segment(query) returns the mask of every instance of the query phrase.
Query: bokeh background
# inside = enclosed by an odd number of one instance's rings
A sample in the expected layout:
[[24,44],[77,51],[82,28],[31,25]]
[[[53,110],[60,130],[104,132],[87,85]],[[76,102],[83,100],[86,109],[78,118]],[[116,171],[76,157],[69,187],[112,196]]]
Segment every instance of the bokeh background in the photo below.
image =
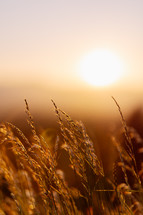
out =
[[[103,121],[111,121],[119,117],[116,106],[110,96],[115,97],[119,103],[125,116],[129,116],[136,109],[142,109],[143,87],[143,44],[142,40],[143,36],[143,0],[119,0],[121,1],[107,0],[96,1],[90,0],[74,0],[70,1],[60,0],[54,0],[50,1],[44,0],[23,0],[25,1],[12,0],[0,1],[0,68],[0,120],[16,121],[20,120],[24,115],[24,99],[27,98],[32,113],[36,118],[37,122],[43,125],[52,119],[55,115],[51,101],[52,98],[60,108],[77,119],[81,119],[86,122],[89,121],[100,121],[103,125]],[[119,56],[126,65],[126,70],[121,79],[114,84],[106,87],[102,87],[91,86],[80,78],[77,70],[77,66],[82,56],[97,49],[106,49],[115,53]]]

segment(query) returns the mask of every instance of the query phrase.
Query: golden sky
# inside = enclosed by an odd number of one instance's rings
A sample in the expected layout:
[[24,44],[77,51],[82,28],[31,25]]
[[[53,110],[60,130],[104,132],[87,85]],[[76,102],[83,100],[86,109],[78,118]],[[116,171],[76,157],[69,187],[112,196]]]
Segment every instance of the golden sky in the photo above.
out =
[[[105,98],[110,100],[110,95],[114,95],[126,108],[126,103],[131,104],[140,103],[140,99],[143,95],[143,62],[142,58],[143,54],[143,0],[122,0],[118,1],[114,0],[103,0],[99,1],[87,0],[74,0],[70,1],[66,0],[54,0],[50,1],[44,0],[26,0],[22,1],[14,0],[12,1],[6,0],[0,2],[0,24],[1,28],[0,41],[0,87],[1,91],[0,96],[6,104],[12,104],[11,97],[11,89],[17,88],[12,95],[14,101],[27,96],[32,95],[38,91],[42,93],[44,91],[48,98],[43,96],[42,99],[50,100],[51,96],[66,106],[66,100],[70,107],[90,104],[87,109],[92,106],[91,111],[93,111],[96,105],[95,100],[100,99],[99,110],[102,103],[104,107]],[[95,86],[91,86],[80,77],[77,70],[77,66],[82,56],[97,50],[98,49],[106,49],[116,54],[126,65],[124,73],[120,80],[111,86],[100,88],[100,89]],[[40,97],[36,96],[30,97],[39,101]],[[65,95],[69,91],[69,95]]]

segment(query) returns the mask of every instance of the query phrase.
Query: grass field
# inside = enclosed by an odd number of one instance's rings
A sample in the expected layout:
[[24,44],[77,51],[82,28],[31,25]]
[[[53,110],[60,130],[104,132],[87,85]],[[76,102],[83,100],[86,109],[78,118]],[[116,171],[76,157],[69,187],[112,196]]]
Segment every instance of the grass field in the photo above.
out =
[[59,135],[53,140],[46,132],[41,134],[37,132],[34,123],[27,101],[25,99],[26,110],[31,137],[27,139],[23,132],[14,125],[8,122],[0,124],[0,214],[13,215],[21,214],[23,215],[34,214],[47,215],[62,214],[66,215],[75,214],[85,214],[89,215],[96,214],[100,215],[105,214],[130,214],[139,215],[143,214],[143,189],[142,185],[143,181],[143,141],[141,137],[135,129],[127,126],[120,107],[114,98],[113,99],[121,116],[122,128],[110,136],[110,147],[113,149],[111,155],[107,156],[112,158],[110,164],[109,172],[103,164],[105,163],[106,151],[101,156],[96,152],[96,148],[88,135],[83,123],[78,121],[73,120],[66,113],[59,109],[52,100],[56,112],[60,130]]

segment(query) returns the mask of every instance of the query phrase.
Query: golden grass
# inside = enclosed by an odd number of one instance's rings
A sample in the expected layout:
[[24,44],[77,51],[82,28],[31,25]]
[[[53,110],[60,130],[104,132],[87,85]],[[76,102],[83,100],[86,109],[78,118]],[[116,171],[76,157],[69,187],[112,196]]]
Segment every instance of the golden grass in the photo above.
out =
[[[139,215],[143,214],[143,209],[142,205],[143,201],[142,175],[143,169],[142,165],[138,168],[134,151],[130,131],[126,124],[120,107],[115,99],[113,98],[119,110],[124,130],[125,148],[116,137],[112,137],[112,142],[118,152],[118,157],[114,165],[113,177],[108,177],[105,175],[101,160],[97,156],[93,143],[87,133],[83,123],[71,119],[69,115],[59,109],[52,100],[58,119],[61,133],[60,140],[57,138],[54,149],[51,152],[49,145],[41,135],[37,134],[32,115],[31,115],[27,101],[25,100],[28,123],[32,132],[32,139],[28,140],[22,132],[14,125],[10,123],[1,123],[0,128],[0,214],[13,215],[21,214],[26,215],[33,215],[37,214],[44,215],[63,214],[68,215],[73,214],[85,214],[89,215],[96,214],[130,214]],[[72,169],[74,177],[77,179],[77,187],[70,186],[66,180],[64,172],[58,168],[58,154],[60,150],[64,150],[68,156],[70,164],[67,168]],[[118,178],[118,182],[114,179]]]

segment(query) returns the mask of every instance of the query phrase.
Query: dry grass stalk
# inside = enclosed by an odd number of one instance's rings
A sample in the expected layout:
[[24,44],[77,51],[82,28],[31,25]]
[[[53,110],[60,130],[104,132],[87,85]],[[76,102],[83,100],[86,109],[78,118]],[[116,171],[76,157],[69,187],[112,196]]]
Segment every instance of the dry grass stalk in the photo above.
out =
[[[57,215],[62,214],[66,215],[75,214],[80,215],[84,214],[88,215],[97,214],[103,215],[114,214],[127,214],[139,215],[143,214],[143,210],[142,205],[143,201],[142,194],[142,187],[140,179],[142,176],[143,167],[138,173],[136,166],[136,160],[133,151],[131,138],[124,118],[120,107],[115,99],[113,98],[118,108],[120,113],[126,139],[127,152],[122,146],[114,137],[113,141],[116,146],[120,159],[117,163],[116,167],[121,168],[124,176],[124,182],[117,185],[114,185],[110,178],[105,177],[102,165],[97,156],[92,142],[88,135],[82,122],[72,120],[70,116],[58,108],[53,100],[52,100],[58,119],[62,136],[62,147],[68,152],[70,163],[70,167],[74,170],[76,177],[80,179],[80,187],[69,187],[62,171],[57,169],[57,163],[58,151],[60,147],[59,140],[59,136],[56,141],[53,153],[43,137],[37,134],[32,115],[31,115],[27,101],[25,99],[26,108],[26,112],[28,116],[28,122],[32,131],[32,139],[28,140],[23,133],[14,125],[10,123],[5,123],[0,125],[0,214],[16,215],[20,214],[27,215],[34,215],[38,214],[43,215]],[[134,182],[136,189],[132,189],[130,183],[128,173],[130,172],[135,179]],[[116,207],[113,203],[117,200]],[[82,207],[78,208],[80,203]],[[109,195],[109,193],[113,193],[113,195]],[[84,205],[80,202],[84,201]]]

